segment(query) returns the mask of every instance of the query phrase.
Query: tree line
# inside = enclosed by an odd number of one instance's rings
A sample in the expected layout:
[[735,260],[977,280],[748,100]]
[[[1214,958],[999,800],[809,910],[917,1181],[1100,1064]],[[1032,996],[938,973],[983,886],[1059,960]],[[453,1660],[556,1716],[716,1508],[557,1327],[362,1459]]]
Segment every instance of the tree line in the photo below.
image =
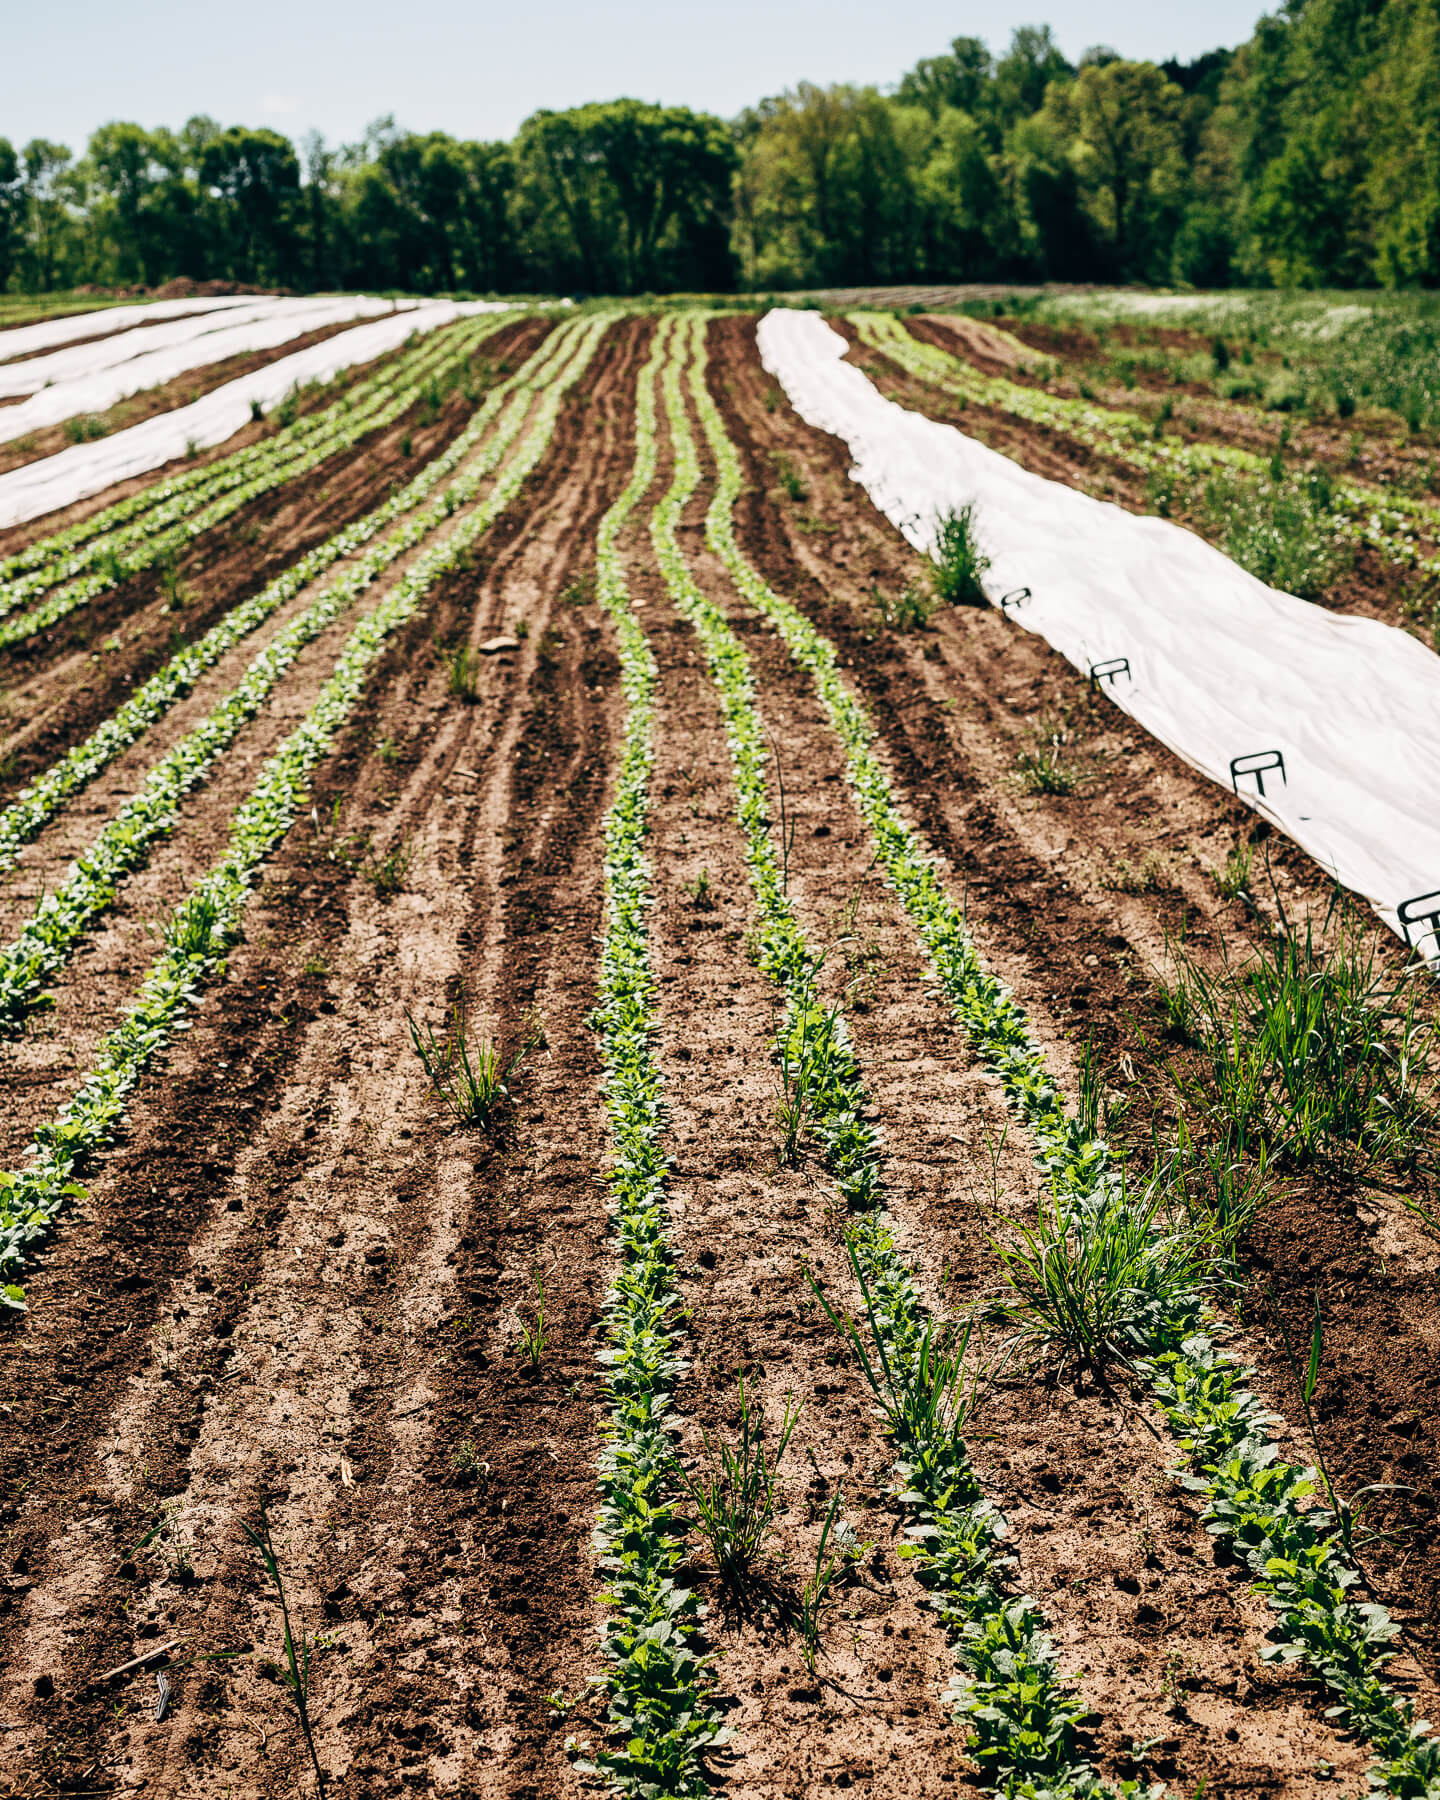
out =
[[1097,46],[1071,65],[1046,27],[1019,28],[1002,55],[970,36],[916,65],[892,88],[806,85],[751,107],[734,120],[629,99],[533,114],[510,142],[467,141],[377,121],[358,143],[341,146],[193,117],[179,131],[112,122],[95,131],[82,155],[42,138],[17,147],[0,136],[0,290],[44,291],[88,284],[156,287],[179,277],[311,290],[354,286],[428,292],[704,292],[992,279],[1270,285],[1435,285],[1440,272],[1440,0],[1288,0],[1245,44],[1185,62],[1139,63]]

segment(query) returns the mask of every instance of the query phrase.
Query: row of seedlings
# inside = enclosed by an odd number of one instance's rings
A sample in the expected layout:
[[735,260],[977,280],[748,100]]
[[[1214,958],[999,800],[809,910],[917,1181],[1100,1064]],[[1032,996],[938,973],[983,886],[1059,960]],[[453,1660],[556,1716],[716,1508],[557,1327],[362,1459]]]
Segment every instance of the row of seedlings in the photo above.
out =
[[1227,1346],[1228,1329],[1208,1300],[1204,1244],[1188,1244],[1170,1229],[1154,1183],[1131,1184],[1104,1139],[1071,1114],[1020,1005],[981,962],[960,907],[943,888],[932,856],[904,817],[874,745],[876,733],[867,711],[842,677],[835,646],[790,602],[770,587],[739,550],[732,511],[744,483],[739,458],[706,385],[703,354],[692,367],[691,390],[720,477],[707,520],[707,541],[725,563],[743,599],[775,628],[799,666],[806,670],[848,758],[848,777],[871,835],[875,856],[909,916],[955,1017],[1028,1131],[1053,1193],[1053,1208],[1041,1222],[1041,1252],[1074,1267],[1103,1254],[1123,1254],[1128,1260],[1131,1304],[1120,1326],[1125,1354],[1165,1414],[1189,1463],[1176,1474],[1201,1501],[1204,1527],[1248,1565],[1254,1589],[1273,1609],[1276,1624],[1266,1658],[1306,1666],[1334,1697],[1330,1716],[1375,1749],[1371,1786],[1408,1800],[1440,1800],[1440,1743],[1383,1676],[1397,1630],[1384,1606],[1358,1598],[1361,1577],[1348,1547],[1346,1522],[1317,1501],[1317,1472],[1284,1460],[1269,1430],[1279,1423],[1250,1388],[1251,1372]]
[[645,915],[654,901],[645,843],[648,827],[656,666],[646,636],[632,608],[617,540],[655,476],[657,457],[654,379],[676,321],[663,319],[639,377],[635,418],[635,457],[629,483],[600,523],[596,552],[596,596],[614,626],[625,707],[615,798],[604,820],[604,917],[598,1002],[592,1019],[599,1041],[612,1154],[607,1179],[617,1271],[604,1305],[603,1387],[608,1414],[599,1466],[600,1507],[594,1541],[610,1610],[602,1630],[605,1688],[616,1743],[577,1765],[606,1777],[616,1791],[637,1796],[708,1794],[706,1759],[727,1736],[713,1703],[702,1631],[703,1603],[680,1579],[685,1552],[669,1428],[674,1389],[686,1369],[681,1305],[669,1242],[664,1088],[652,1047],[657,1007]]
[[[209,494],[185,495],[146,514],[126,529],[96,540],[59,569],[49,564],[39,572],[0,588],[0,615],[39,592],[53,589],[42,602],[0,624],[0,650],[32,637],[135,574],[175,556],[201,535],[253,500],[293,482],[409,410],[427,391],[439,394],[444,378],[457,378],[475,347],[507,321],[483,320],[414,353],[417,366],[410,372],[407,385],[397,390],[380,389],[370,406],[350,411],[342,399],[332,410],[340,416],[331,431],[251,470],[197,512],[194,508]],[[90,571],[71,580],[72,571],[88,566]]]
[[[587,360],[603,321],[566,336],[555,359],[520,387],[481,453],[437,500],[411,517],[325,589],[318,599],[258,653],[241,679],[150,770],[138,792],[126,801],[59,887],[45,895],[14,941],[0,949],[0,1025],[12,1030],[43,1000],[45,982],[63,966],[83,937],[115,902],[119,884],[145,862],[152,846],[175,828],[183,801],[206,781],[245,724],[255,717],[304,648],[345,614],[380,574],[475,496],[520,432],[534,392],[557,373],[566,386]],[[572,353],[569,371],[563,361],[566,349]]]
[[[1153,423],[1137,414],[1064,397],[980,372],[963,359],[914,338],[892,314],[857,312],[846,315],[864,343],[892,360],[907,373],[962,400],[992,407],[1028,422],[1052,428],[1149,476],[1194,485],[1223,470],[1258,479],[1269,471],[1270,460],[1234,445],[1187,443],[1175,437],[1156,438]],[[1440,535],[1440,508],[1411,497],[1338,478],[1329,483],[1333,536],[1365,543],[1398,566],[1440,574],[1440,562],[1417,558],[1416,524],[1432,538]]]
[[603,314],[579,324],[579,344],[573,359],[542,393],[530,428],[484,500],[456,518],[352,632],[332,674],[300,726],[268,757],[253,788],[232,819],[227,850],[217,864],[193,885],[164,928],[164,949],[147,974],[134,1004],[99,1046],[96,1062],[54,1121],[37,1131],[26,1166],[0,1175],[0,1305],[24,1310],[24,1293],[17,1281],[31,1246],[48,1233],[66,1201],[84,1194],[79,1178],[88,1159],[112,1138],[124,1119],[126,1100],[138,1079],[224,964],[257,873],[303,804],[308,778],[357,704],[372,666],[396,631],[417,615],[434,583],[457,567],[519,493],[552,441],[562,401],[588,365],[614,314]]
[[187,518],[209,502],[243,489],[245,498],[251,497],[251,483],[328,443],[338,448],[393,416],[389,409],[398,397],[412,405],[425,384],[438,381],[475,352],[479,344],[515,319],[514,313],[492,315],[418,339],[413,335],[395,358],[364,377],[324,407],[294,418],[289,410],[304,390],[292,390],[291,401],[281,403],[279,430],[209,463],[184,469],[123,498],[0,559],[0,617],[59,583],[80,575],[94,563],[142,544],[147,532],[163,530]]
[[698,635],[718,695],[731,754],[739,822],[759,921],[757,962],[785,1000],[774,1051],[807,1097],[809,1127],[852,1218],[847,1239],[872,1343],[845,1321],[846,1332],[873,1391],[894,1449],[894,1492],[909,1521],[908,1554],[951,1638],[959,1671],[945,1695],[968,1732],[967,1748],[981,1770],[1007,1793],[1094,1796],[1137,1793],[1136,1783],[1104,1784],[1078,1748],[1077,1730],[1089,1709],[1061,1676],[1040,1607],[1006,1583],[1005,1522],[982,1488],[965,1443],[970,1404],[963,1346],[936,1327],[886,1220],[882,1141],[866,1116],[867,1094],[840,1003],[826,1006],[818,982],[819,965],[792,907],[772,831],[767,779],[769,751],[748,653],[719,608],[700,590],[677,540],[676,527],[702,475],[681,389],[686,361],[703,389],[704,318],[690,322],[664,370],[663,383],[675,464],[674,483],[652,516],[652,539],[670,597]]
[[[83,742],[73,747],[0,813],[0,876],[14,866],[22,850],[91,781],[191,691],[202,675],[334,564],[355,554],[384,528],[421,505],[475,450],[505,408],[494,442],[463,478],[389,539],[357,561],[317,602],[317,608],[349,605],[373,579],[474,492],[472,478],[482,478],[519,431],[531,399],[571,354],[586,327],[578,322],[557,332],[512,376],[495,388],[451,445],[380,506],[306,553],[252,597],[236,606],[197,641],[180,649]],[[317,631],[329,620],[314,610]]]

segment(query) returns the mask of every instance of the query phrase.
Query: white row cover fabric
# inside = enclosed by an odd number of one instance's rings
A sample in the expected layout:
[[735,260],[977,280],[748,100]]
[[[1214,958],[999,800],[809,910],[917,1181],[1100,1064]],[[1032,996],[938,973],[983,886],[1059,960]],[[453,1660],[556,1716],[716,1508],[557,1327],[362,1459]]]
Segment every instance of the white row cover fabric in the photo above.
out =
[[253,304],[255,296],[221,296],[103,307],[87,312],[0,330],[0,363],[15,357],[28,356],[65,344],[124,331],[150,323],[199,314],[220,312]]
[[[847,342],[814,313],[776,309],[759,323],[761,358],[803,419],[848,444],[853,477],[916,548],[930,554],[941,518],[971,503],[980,546],[991,559],[985,588],[996,605],[1020,589],[1029,593],[1006,609],[1084,672],[1126,660],[1097,684],[1119,707],[1186,761],[1263,813],[1347,887],[1365,896],[1383,920],[1431,959],[1440,956],[1440,658],[1404,632],[1371,619],[1335,614],[1267,586],[1181,526],[1128,512],[1030,472],[958,431],[889,401],[845,357]],[[1271,753],[1284,760],[1257,776],[1231,764]]]
[[98,413],[134,394],[163,384],[182,374],[234,356],[268,350],[314,330],[396,310],[392,302],[367,296],[345,296],[330,299],[285,301],[256,314],[241,312],[237,323],[222,325],[191,341],[159,349],[41,390],[16,406],[0,407],[0,442],[13,441],[33,431],[87,413]]
[[466,315],[510,309],[504,302],[423,302],[344,332],[267,365],[218,388],[189,405],[169,411],[103,439],[76,445],[0,476],[0,529],[30,520],[95,494],[114,484],[150,472],[187,453],[188,446],[206,449],[230,437],[250,421],[253,402],[268,412],[296,385],[327,380],[344,369],[373,360],[400,346],[413,333],[426,333]]
[[261,296],[240,307],[189,315],[175,320],[152,322],[0,366],[0,400],[33,393],[104,370],[155,351],[169,349],[223,329],[229,331],[252,320],[309,307],[312,302],[272,296]]

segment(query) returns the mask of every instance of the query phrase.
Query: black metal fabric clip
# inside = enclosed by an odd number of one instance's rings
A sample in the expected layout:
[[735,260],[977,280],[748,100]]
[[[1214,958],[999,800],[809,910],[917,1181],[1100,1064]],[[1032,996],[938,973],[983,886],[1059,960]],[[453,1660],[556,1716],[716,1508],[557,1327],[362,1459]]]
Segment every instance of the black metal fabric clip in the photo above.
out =
[[1238,795],[1240,791],[1238,782],[1241,775],[1254,775],[1259,796],[1264,797],[1266,793],[1263,776],[1265,771],[1278,769],[1282,781],[1288,786],[1288,781],[1283,754],[1278,749],[1251,753],[1232,759],[1229,765],[1233,791]]
[[1109,681],[1113,688],[1117,677],[1123,673],[1128,680],[1133,679],[1128,658],[1119,657],[1091,664],[1089,671],[1089,680],[1092,687],[1097,688],[1102,681]]
[[[1440,957],[1440,889],[1428,893],[1415,896],[1400,903],[1397,913],[1407,947],[1420,951],[1427,939],[1433,941],[1435,955]],[[1427,926],[1412,938],[1412,926]]]
[[997,604],[1000,610],[1007,613],[1013,608],[1017,609],[1026,600],[1032,597],[1031,590],[1027,585],[1008,592],[1001,596]]

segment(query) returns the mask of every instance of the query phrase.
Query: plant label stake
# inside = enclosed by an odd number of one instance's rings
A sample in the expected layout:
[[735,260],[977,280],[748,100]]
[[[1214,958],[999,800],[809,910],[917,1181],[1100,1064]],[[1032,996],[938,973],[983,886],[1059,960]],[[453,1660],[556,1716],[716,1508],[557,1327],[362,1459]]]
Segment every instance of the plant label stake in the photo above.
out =
[[[1397,913],[1407,947],[1417,950],[1429,961],[1440,957],[1440,889],[1412,897],[1400,903]],[[1428,939],[1432,948],[1427,952],[1423,947]],[[1412,939],[1412,927],[1416,933]]]
[[1113,688],[1119,675],[1123,673],[1128,680],[1133,680],[1132,674],[1128,658],[1118,657],[1091,664],[1089,671],[1089,679],[1091,686],[1097,690],[1102,681],[1108,681]]
[[1254,775],[1259,797],[1265,797],[1264,772],[1278,769],[1282,782],[1289,786],[1283,754],[1278,749],[1251,753],[1232,759],[1229,765],[1233,791],[1238,795],[1240,791],[1238,783],[1241,776]]

